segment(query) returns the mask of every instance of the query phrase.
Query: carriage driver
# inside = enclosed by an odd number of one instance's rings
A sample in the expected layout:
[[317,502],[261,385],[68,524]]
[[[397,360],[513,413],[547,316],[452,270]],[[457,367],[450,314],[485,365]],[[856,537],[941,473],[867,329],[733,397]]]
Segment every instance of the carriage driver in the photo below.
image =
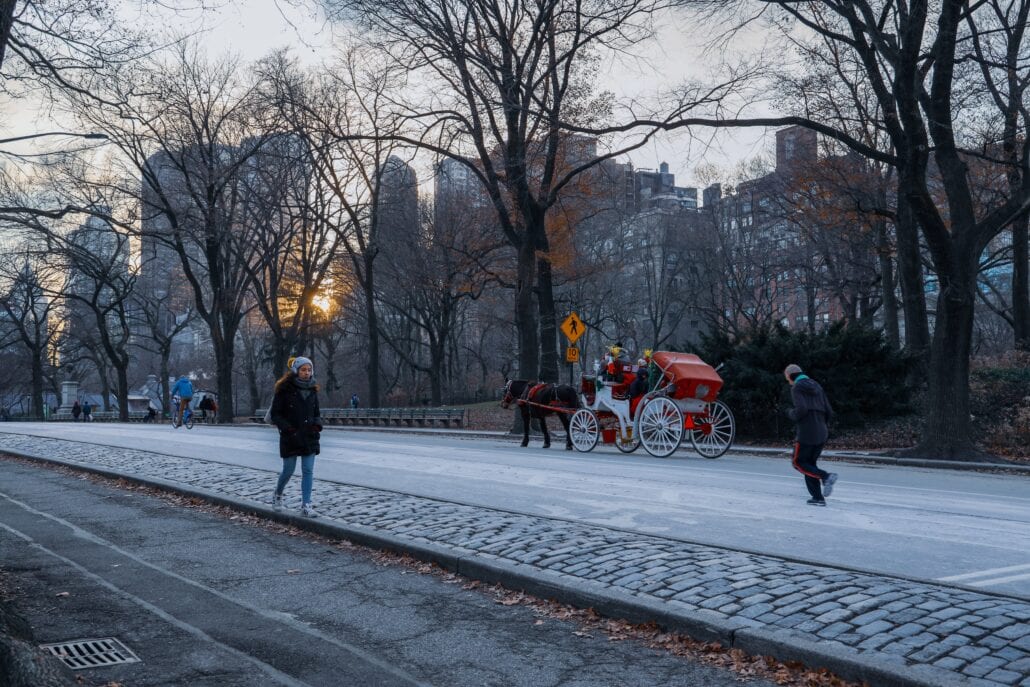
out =
[[644,353],[644,357],[638,360],[638,366],[635,374],[635,378],[629,389],[630,397],[633,398],[640,396],[648,392],[650,386],[649,381],[649,367],[650,363],[651,349],[645,349]]
[[614,345],[610,347],[605,357],[604,371],[610,381],[621,382],[624,364],[631,362],[630,356],[620,341]]

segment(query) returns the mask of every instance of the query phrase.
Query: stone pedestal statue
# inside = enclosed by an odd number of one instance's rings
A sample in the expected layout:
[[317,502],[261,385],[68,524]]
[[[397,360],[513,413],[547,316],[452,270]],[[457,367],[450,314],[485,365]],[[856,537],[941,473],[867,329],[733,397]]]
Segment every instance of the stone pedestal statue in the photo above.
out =
[[64,381],[61,386],[61,409],[67,409],[69,412],[78,396],[79,384],[77,381]]
[[63,418],[72,416],[71,410],[78,397],[79,385],[78,381],[66,381],[61,383],[61,404],[54,418]]

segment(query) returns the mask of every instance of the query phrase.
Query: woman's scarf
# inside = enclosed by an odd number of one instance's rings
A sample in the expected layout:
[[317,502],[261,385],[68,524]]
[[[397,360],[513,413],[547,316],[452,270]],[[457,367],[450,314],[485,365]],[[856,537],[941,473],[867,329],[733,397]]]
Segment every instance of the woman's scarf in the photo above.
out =
[[294,385],[299,389],[302,396],[306,399],[315,391],[316,386],[316,382],[313,376],[307,380],[302,380],[296,375],[293,380]]

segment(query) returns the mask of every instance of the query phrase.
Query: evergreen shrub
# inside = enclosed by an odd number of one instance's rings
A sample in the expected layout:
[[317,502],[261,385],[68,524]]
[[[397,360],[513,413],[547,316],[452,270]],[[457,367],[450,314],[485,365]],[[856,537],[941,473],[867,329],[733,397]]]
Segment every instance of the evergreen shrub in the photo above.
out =
[[840,428],[862,428],[873,422],[911,412],[910,391],[905,384],[912,363],[906,356],[891,349],[880,332],[864,326],[839,322],[820,332],[791,331],[780,325],[755,329],[735,341],[722,332],[706,336],[691,350],[712,366],[723,365],[719,372],[725,382],[719,398],[730,407],[736,419],[738,437],[746,439],[786,439],[792,436],[793,424],[785,413],[791,406],[789,387],[781,373],[788,364],[795,363],[823,386],[835,411],[834,426]]
[[1010,457],[1030,458],[1030,352],[1011,352],[1000,357],[973,360],[970,378],[972,421],[978,439],[989,451]]

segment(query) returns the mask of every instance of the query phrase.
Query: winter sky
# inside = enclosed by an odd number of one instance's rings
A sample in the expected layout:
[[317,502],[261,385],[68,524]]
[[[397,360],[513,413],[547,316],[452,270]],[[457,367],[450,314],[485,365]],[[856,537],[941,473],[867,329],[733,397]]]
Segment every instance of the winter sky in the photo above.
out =
[[[253,61],[277,49],[287,47],[306,64],[318,65],[331,58],[335,46],[342,41],[340,28],[328,25],[314,6],[304,0],[228,0],[220,6],[182,15],[154,16],[151,4],[143,21],[153,26],[186,26],[197,33],[198,39],[212,58],[227,53],[239,55],[242,62]],[[712,72],[721,57],[716,51],[705,51],[700,44],[714,33],[682,16],[672,16],[660,23],[657,40],[638,46],[637,56],[608,61],[602,69],[602,87],[611,90],[620,98],[647,99],[658,90]],[[742,160],[772,153],[772,132],[756,129],[721,133],[716,139],[704,143],[681,136],[665,136],[632,153],[631,159],[638,168],[656,168],[661,161],[668,162],[680,185],[699,184],[693,170],[700,164],[710,162],[729,170]],[[23,100],[16,102],[0,102],[0,138],[65,128],[61,123],[41,114],[36,103]],[[129,22],[140,22],[140,5],[133,3],[124,10]]]

